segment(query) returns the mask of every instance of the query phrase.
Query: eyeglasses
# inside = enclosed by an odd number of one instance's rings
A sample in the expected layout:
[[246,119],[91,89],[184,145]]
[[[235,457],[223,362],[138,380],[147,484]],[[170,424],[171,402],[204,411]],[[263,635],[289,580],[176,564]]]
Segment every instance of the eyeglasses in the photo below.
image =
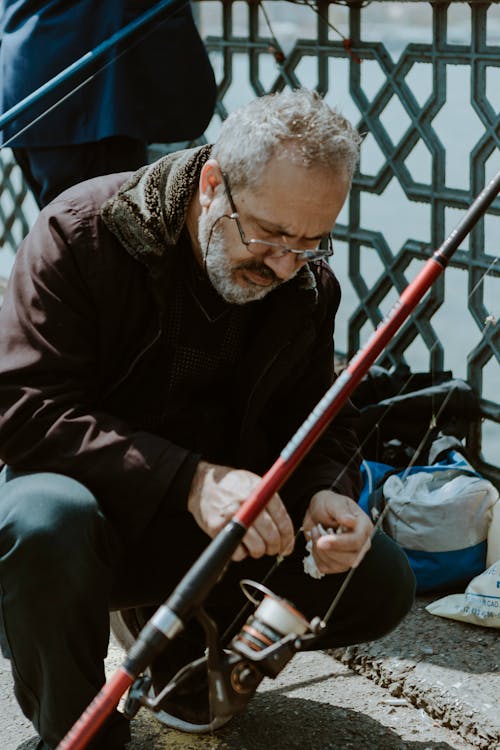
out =
[[228,179],[225,173],[221,172],[226,193],[232,212],[230,215],[226,214],[219,218],[228,218],[235,221],[237,227],[240,235],[241,241],[247,248],[249,252],[258,255],[266,255],[269,257],[282,257],[290,253],[294,254],[298,260],[316,260],[333,256],[334,252],[333,245],[333,239],[330,233],[325,239],[327,244],[327,248],[322,248],[318,245],[316,248],[308,250],[291,248],[286,245],[262,239],[247,239],[239,218],[239,214],[233,199],[230,189]]

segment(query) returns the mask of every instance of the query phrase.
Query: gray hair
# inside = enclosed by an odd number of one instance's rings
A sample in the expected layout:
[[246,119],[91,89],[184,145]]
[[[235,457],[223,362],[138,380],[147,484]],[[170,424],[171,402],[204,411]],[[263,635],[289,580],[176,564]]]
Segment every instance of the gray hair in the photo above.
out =
[[259,97],[230,114],[223,124],[211,154],[228,174],[232,185],[236,188],[257,182],[265,167],[272,157],[285,158],[294,163],[308,168],[317,167],[342,171],[350,182],[358,163],[361,137],[351,123],[337,111],[329,107],[318,93],[305,89],[292,90]]

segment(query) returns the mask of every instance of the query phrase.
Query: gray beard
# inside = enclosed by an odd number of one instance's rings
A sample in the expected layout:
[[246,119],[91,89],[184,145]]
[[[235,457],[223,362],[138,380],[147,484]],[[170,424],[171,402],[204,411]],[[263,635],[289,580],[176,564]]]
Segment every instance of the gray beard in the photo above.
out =
[[[208,212],[199,216],[198,237],[206,271],[211,284],[222,298],[229,303],[233,304],[242,305],[262,299],[271,291],[282,283],[270,269],[256,258],[233,266],[228,259],[226,254],[221,224],[214,226],[213,221]],[[232,279],[234,271],[247,268],[266,275],[274,282],[264,287],[256,285],[241,286]]]

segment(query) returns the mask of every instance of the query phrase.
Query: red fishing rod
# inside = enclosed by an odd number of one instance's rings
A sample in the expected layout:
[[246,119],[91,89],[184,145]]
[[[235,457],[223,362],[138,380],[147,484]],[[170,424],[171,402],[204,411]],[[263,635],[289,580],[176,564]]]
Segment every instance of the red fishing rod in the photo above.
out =
[[[279,490],[326,428],[397,331],[445,268],[454,253],[500,191],[500,171],[470,205],[462,220],[427,262],[415,278],[406,288],[387,316],[374,332],[364,347],[357,353],[288,443],[274,464],[262,478],[254,491],[243,504],[231,520],[212,541],[181,581],[167,601],[159,608],[140,633],[121,666],[102,689],[58,746],[57,750],[83,750],[107,718],[117,706],[123,694],[147,668],[158,654],[183,630],[186,624],[194,615],[199,614],[203,603],[228,564],[248,529],[275,493]],[[293,655],[291,649],[287,661]],[[293,634],[295,645],[298,638]]]

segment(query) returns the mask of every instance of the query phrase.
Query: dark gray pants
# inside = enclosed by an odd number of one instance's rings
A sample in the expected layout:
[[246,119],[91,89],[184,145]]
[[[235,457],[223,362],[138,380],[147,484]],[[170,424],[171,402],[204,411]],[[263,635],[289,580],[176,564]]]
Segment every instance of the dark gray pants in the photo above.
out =
[[[187,511],[173,513],[165,508],[133,549],[125,549],[89,491],[75,480],[55,474],[18,474],[6,469],[0,475],[0,636],[3,654],[11,660],[16,694],[21,707],[50,748],[55,747],[104,683],[103,661],[109,644],[109,609],[155,606],[165,600],[208,541]],[[332,647],[376,639],[393,629],[410,609],[414,594],[414,578],[403,552],[386,535],[379,533],[343,596],[317,648]],[[294,554],[278,568],[266,585],[278,594],[291,600],[306,616],[324,615],[345,575],[329,575],[316,582],[302,572],[303,545],[300,541]],[[270,558],[231,565],[221,582],[214,589],[207,604],[223,631],[244,603],[237,581],[246,576],[260,581],[270,565]],[[127,729],[117,713],[96,740],[94,747],[114,750],[125,742]],[[194,624],[172,649],[175,659],[183,648],[193,646],[192,659],[199,653],[197,628]],[[168,649],[163,658],[170,659]]]

